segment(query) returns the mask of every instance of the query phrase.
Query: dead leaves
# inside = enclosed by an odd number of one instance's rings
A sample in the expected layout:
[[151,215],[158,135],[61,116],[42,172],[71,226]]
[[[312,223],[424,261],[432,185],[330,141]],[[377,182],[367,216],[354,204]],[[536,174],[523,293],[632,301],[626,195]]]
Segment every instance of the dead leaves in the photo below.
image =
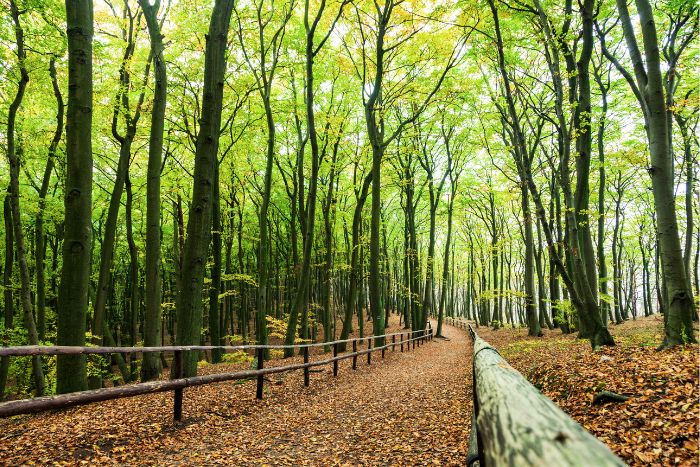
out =
[[[662,323],[658,316],[628,322],[610,328],[617,341],[617,346],[592,353],[586,341],[576,340],[574,336],[564,336],[557,330],[546,332],[545,338],[538,340],[525,337],[523,330],[480,331],[483,337],[506,354],[508,361],[526,376],[530,381],[630,465],[698,465],[698,418],[700,411],[698,378],[698,346],[688,346],[657,352],[652,344],[659,341]],[[625,402],[591,405],[594,394],[604,390],[631,397]]]
[[[384,465],[463,465],[466,456],[471,400],[471,378],[466,333],[448,327],[450,341],[436,340],[410,352],[388,351],[383,361],[379,353],[373,355],[371,367],[360,360],[356,371],[351,370],[351,360],[341,361],[338,378],[333,378],[331,366],[323,367],[322,373],[312,373],[310,387],[304,388],[302,372],[287,373],[282,384],[266,384],[263,401],[255,401],[255,381],[240,384],[224,383],[186,389],[184,396],[184,421],[175,426],[172,421],[172,393],[165,393],[112,401],[51,413],[0,420],[0,464],[29,464],[170,465]],[[203,366],[202,373],[228,371],[236,366],[224,364]],[[301,361],[298,356],[283,364]]]

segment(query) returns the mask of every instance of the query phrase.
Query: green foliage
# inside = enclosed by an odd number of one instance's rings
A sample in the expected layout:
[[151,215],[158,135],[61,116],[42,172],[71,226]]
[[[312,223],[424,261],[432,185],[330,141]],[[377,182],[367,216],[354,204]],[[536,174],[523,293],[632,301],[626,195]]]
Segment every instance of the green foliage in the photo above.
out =
[[[6,393],[18,397],[31,397],[34,387],[32,376],[31,365],[32,357],[23,357],[13,357],[9,358],[8,376],[6,389]],[[19,346],[28,345],[28,340],[27,331],[23,328],[14,327],[16,328],[6,329],[0,322],[0,341],[9,346]],[[55,391],[56,361],[56,356],[41,356],[44,373],[44,377],[45,395],[52,395]],[[46,340],[39,343],[41,345],[52,345],[56,335],[47,335]]]
[[222,363],[236,364],[245,363],[249,363],[253,362],[256,358],[243,351],[236,351],[231,353],[227,353],[222,356]]
[[[102,379],[108,379],[117,378],[118,381],[122,376],[113,375],[110,369],[111,358],[110,355],[96,354],[87,354],[87,374],[88,378],[92,377]],[[97,347],[97,345],[93,344],[94,336],[89,330],[85,335],[86,346],[91,347]]]
[[577,311],[570,300],[556,300],[552,307],[553,310],[555,310],[554,321],[560,325],[567,325],[572,332],[577,329],[578,319]]
[[[269,333],[268,336],[273,338],[284,339],[286,335],[288,316],[284,315],[282,319],[277,319],[271,316],[266,316],[266,320],[268,324]],[[312,339],[305,339],[298,337],[302,325],[301,320],[298,321],[295,343],[298,344],[310,342]],[[309,311],[309,320],[310,326],[313,322],[311,317],[312,313]]]

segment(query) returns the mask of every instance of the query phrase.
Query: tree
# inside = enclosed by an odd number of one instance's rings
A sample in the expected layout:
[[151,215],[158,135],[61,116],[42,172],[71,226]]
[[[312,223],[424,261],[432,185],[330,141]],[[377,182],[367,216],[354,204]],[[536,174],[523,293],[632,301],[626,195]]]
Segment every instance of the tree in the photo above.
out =
[[[303,253],[296,295],[291,311],[288,323],[285,344],[289,345],[293,344],[295,336],[298,316],[308,306],[311,275],[311,257],[314,239],[316,211],[316,204],[320,159],[319,140],[315,120],[314,98],[315,94],[314,83],[314,60],[331,34],[348,0],[343,0],[333,22],[325,35],[317,46],[315,42],[315,34],[327,3],[322,0],[315,15],[310,15],[310,0],[306,0],[304,8],[304,27],[306,35],[305,54],[305,66],[306,88],[305,96],[308,139],[311,150],[311,175],[309,179],[309,189],[304,212],[306,216],[303,231]],[[285,356],[291,356],[294,348],[288,347],[285,351]],[[303,148],[302,160],[298,162],[303,167]]]
[[[138,0],[144,13],[151,43],[151,55],[153,62],[155,87],[150,129],[147,183],[147,208],[146,257],[145,298],[146,306],[145,313],[144,346],[156,346],[160,344],[161,310],[161,285],[160,264],[161,253],[160,235],[161,210],[160,191],[161,157],[163,150],[163,139],[167,93],[167,72],[164,54],[163,38],[157,16],[160,6],[160,0],[156,0],[153,4],[146,0]],[[156,353],[144,353],[141,374],[144,381],[155,379],[160,372],[160,361]]]
[[606,48],[603,40],[604,54],[624,76],[639,101],[645,121],[649,143],[650,163],[648,170],[651,176],[656,215],[658,240],[666,292],[665,321],[665,335],[662,348],[696,341],[692,324],[694,309],[692,294],[685,268],[677,266],[684,264],[679,234],[674,193],[673,173],[668,121],[668,112],[662,80],[660,52],[656,26],[649,0],[636,0],[643,41],[644,60],[635,35],[627,4],[624,0],[617,0],[616,5],[634,72],[634,78]]
[[[92,75],[93,8],[91,0],[66,0],[67,28],[69,64],[69,91],[67,105],[66,149],[65,214],[63,249],[63,264],[59,291],[57,316],[58,320],[57,345],[81,345],[85,344],[85,322],[88,300],[92,231],[92,112],[93,106]],[[64,393],[85,390],[87,386],[86,373],[86,360],[84,355],[72,356],[57,356],[56,379],[56,393]]]
[[[200,117],[196,145],[193,192],[188,217],[182,264],[182,287],[178,294],[176,306],[177,322],[176,345],[199,345],[202,325],[202,289],[208,248],[211,236],[212,191],[214,168],[218,152],[224,84],[224,73],[226,69],[226,55],[230,20],[233,8],[233,0],[216,0],[211,16],[205,52],[204,77],[202,91],[202,112]],[[185,377],[197,375],[198,351],[191,351],[183,356],[183,373]]]
[[[443,266],[441,290],[438,315],[438,323],[436,331],[436,337],[442,336],[442,327],[445,310],[448,305],[448,280],[450,268],[450,249],[453,248],[452,241],[452,231],[454,207],[455,198],[458,193],[458,184],[460,176],[463,170],[463,160],[462,145],[458,144],[456,148],[453,142],[455,134],[455,126],[446,127],[446,123],[443,115],[441,122],[441,134],[447,157],[447,165],[446,172],[450,179],[450,188],[447,211],[448,211],[447,230],[443,260]],[[455,279],[453,272],[452,277],[453,284]]]
[[270,244],[268,228],[268,213],[272,189],[272,172],[275,155],[275,124],[272,106],[272,88],[279,61],[286,26],[291,17],[294,5],[292,1],[283,12],[278,27],[274,29],[270,37],[266,37],[266,32],[275,14],[274,0],[271,0],[270,11],[262,12],[266,0],[260,0],[260,3],[254,2],[254,21],[256,26],[258,39],[256,57],[247,51],[244,38],[244,29],[241,16],[237,11],[238,28],[237,32],[240,44],[246,61],[255,78],[264,109],[267,129],[267,140],[266,161],[261,203],[258,218],[260,238],[258,252],[258,286],[256,320],[256,336],[259,344],[267,344],[267,318],[269,314],[270,306],[268,295],[270,268]]

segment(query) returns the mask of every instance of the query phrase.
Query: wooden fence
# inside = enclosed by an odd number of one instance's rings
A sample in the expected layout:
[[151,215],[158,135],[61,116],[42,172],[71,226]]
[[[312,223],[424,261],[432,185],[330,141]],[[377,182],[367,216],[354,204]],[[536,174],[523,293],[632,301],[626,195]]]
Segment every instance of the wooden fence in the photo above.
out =
[[445,323],[452,326],[459,328],[459,329],[468,330],[468,329],[470,325],[468,320],[464,318],[458,318],[446,317],[445,319]]
[[[310,368],[325,365],[333,364],[333,376],[338,376],[338,361],[352,358],[352,369],[356,369],[358,357],[367,354],[367,364],[371,364],[372,353],[380,351],[383,359],[388,348],[395,352],[398,346],[402,352],[418,346],[433,339],[433,328],[428,329],[328,342],[292,345],[189,346],[129,347],[30,346],[8,347],[0,347],[0,356],[14,356],[102,354],[122,354],[154,352],[173,352],[174,378],[65,394],[4,402],[0,404],[0,418],[88,404],[101,401],[167,391],[174,391],[173,415],[176,422],[182,419],[183,388],[228,381],[253,378],[257,378],[256,397],[262,400],[264,375],[292,371],[302,369],[304,376],[304,383],[307,387],[310,382]],[[258,369],[183,378],[182,354],[188,351],[209,351],[219,349],[226,351],[251,351],[255,353]],[[300,349],[303,355],[303,363],[264,368],[264,350],[286,348]],[[329,346],[333,349],[333,357],[310,362],[309,348]],[[352,351],[348,353],[339,353],[339,345],[352,343]],[[367,342],[367,349],[358,350],[358,344]],[[383,340],[383,346],[374,344]]]
[[494,348],[476,334],[470,325],[468,329],[473,342],[473,390],[474,412],[467,465],[496,466],[504,465],[601,466],[625,466],[624,462],[612,453],[609,448],[567,415],[553,402],[542,394],[519,373],[508,364]]

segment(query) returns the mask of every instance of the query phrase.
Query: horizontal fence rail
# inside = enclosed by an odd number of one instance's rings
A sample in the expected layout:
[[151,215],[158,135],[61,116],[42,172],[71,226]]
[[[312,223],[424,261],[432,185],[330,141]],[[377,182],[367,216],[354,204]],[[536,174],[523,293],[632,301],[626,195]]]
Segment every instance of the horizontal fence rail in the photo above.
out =
[[460,328],[461,329],[468,330],[469,324],[469,322],[464,318],[458,318],[446,317],[445,319],[445,323],[454,327]]
[[[371,365],[371,356],[373,352],[381,352],[383,359],[386,350],[390,348],[394,351],[399,347],[401,352],[413,348],[433,339],[432,327],[421,330],[321,343],[286,345],[195,346],[127,347],[30,346],[0,348],[0,356],[42,356],[94,354],[173,352],[174,356],[173,363],[177,377],[167,380],[160,380],[66,394],[11,401],[0,403],[0,417],[6,417],[82,405],[114,399],[174,390],[173,417],[177,422],[182,419],[183,388],[242,379],[257,379],[256,398],[262,399],[263,393],[264,376],[272,374],[304,369],[304,383],[307,387],[310,381],[309,368],[333,364],[333,376],[338,376],[338,361],[353,358],[352,369],[356,369],[358,356],[367,355],[367,363]],[[182,378],[182,353],[188,351],[204,351],[219,349],[231,351],[255,351],[257,362],[257,369]],[[300,363],[264,368],[264,351],[270,349],[283,349],[293,348],[302,350],[304,363]],[[309,360],[309,348],[329,346],[333,351],[333,357],[314,361]],[[352,343],[352,351],[347,353],[339,353],[339,345]],[[358,343],[367,342],[367,349],[358,350]],[[383,338],[385,343],[380,346],[372,345]]]
[[478,336],[470,325],[468,329],[473,342],[473,384],[474,412],[467,464],[485,466],[518,465],[539,466],[543,465],[562,466],[625,466],[624,462],[612,453],[609,448],[561,410],[556,404],[542,394],[517,371],[502,358],[496,349]]

